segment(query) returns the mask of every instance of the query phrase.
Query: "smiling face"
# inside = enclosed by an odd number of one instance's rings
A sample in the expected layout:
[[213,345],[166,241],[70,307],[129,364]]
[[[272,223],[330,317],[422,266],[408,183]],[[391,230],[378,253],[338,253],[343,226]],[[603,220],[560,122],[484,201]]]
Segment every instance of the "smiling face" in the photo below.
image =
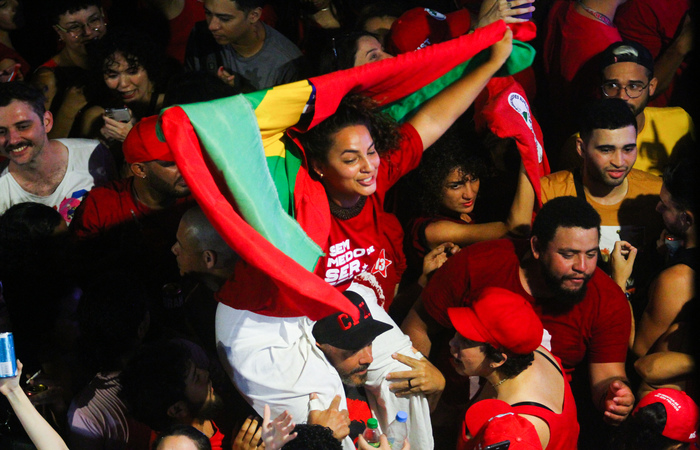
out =
[[633,167],[637,157],[636,132],[635,127],[631,125],[624,128],[614,130],[600,129],[594,129],[586,142],[579,138],[577,144],[579,155],[583,157],[585,178],[589,181],[609,187],[615,187],[622,184]]
[[59,16],[58,22],[54,29],[66,46],[83,54],[85,53],[85,44],[90,41],[100,39],[106,34],[107,27],[102,12],[97,6],[91,5],[84,9]]
[[559,226],[553,238],[544,249],[539,249],[536,238],[533,238],[532,252],[540,264],[541,271],[547,285],[557,301],[576,303],[584,297],[587,283],[593,275],[596,268],[598,254],[599,236],[597,228],[586,229],[578,227],[567,228]]
[[380,162],[380,158],[374,146],[373,140],[366,126],[362,125],[351,125],[340,130],[331,137],[333,142],[324,162],[313,161],[314,171],[319,175],[329,198],[338,205],[344,207],[350,207],[356,204],[362,196],[368,196],[375,193],[377,172]]
[[205,0],[204,5],[205,15],[209,30],[218,44],[223,45],[238,44],[254,31],[256,23],[260,14],[260,8],[255,8],[247,13],[240,9],[235,1],[229,0]]
[[145,69],[140,65],[128,62],[121,53],[117,53],[112,56],[112,63],[106,66],[103,72],[104,81],[109,89],[113,92],[125,103],[149,103],[154,88]]
[[459,168],[453,168],[443,182],[442,197],[442,206],[446,211],[459,214],[468,214],[473,211],[480,184],[480,180],[474,175],[470,174],[466,174]]
[[53,123],[51,112],[45,112],[41,118],[28,103],[14,99],[9,105],[0,108],[0,154],[9,159],[11,164],[20,166],[30,164],[36,161],[48,142],[47,134],[51,129]]
[[344,384],[352,386],[363,386],[367,380],[368,368],[373,361],[372,348],[371,344],[357,351],[345,350],[326,344],[316,344],[320,347],[327,359],[336,370]]
[[393,57],[385,52],[380,42],[375,38],[371,36],[363,36],[358,39],[354,62],[354,68],[368,63],[384,60]]
[[472,341],[455,332],[455,336],[449,342],[450,348],[450,352],[453,358],[452,363],[458,373],[463,376],[484,376],[490,372],[489,367],[489,363],[482,349],[483,343]]

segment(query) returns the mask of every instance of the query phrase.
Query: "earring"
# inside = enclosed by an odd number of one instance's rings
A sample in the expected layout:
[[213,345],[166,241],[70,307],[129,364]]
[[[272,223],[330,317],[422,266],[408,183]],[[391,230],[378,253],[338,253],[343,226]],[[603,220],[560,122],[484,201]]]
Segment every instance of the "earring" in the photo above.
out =
[[323,173],[320,173],[319,176],[321,178],[323,178],[324,174],[323,176]]

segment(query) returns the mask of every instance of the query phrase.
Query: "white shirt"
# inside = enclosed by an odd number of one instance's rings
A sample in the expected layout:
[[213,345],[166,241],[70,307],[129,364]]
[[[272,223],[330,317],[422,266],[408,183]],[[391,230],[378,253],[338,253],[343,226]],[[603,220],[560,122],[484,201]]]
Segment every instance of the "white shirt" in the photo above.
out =
[[[258,413],[262,415],[265,403],[270,406],[273,419],[285,410],[289,411],[297,423],[306,423],[310,409],[326,409],[337,394],[341,396],[340,410],[348,408],[342,383],[338,374],[315,343],[312,333],[313,321],[307,318],[285,318],[269,317],[219,304],[216,315],[216,330],[217,346],[222,363],[237,388]],[[407,398],[398,398],[390,390],[386,375],[391,372],[411,370],[406,366],[390,357],[395,351],[419,359],[422,354],[413,352],[410,340],[379,305],[372,289],[353,283],[349,289],[359,293],[366,301],[374,318],[392,325],[392,329],[377,337],[372,346],[374,362],[370,365],[365,387],[372,412],[379,421],[380,428],[386,430],[399,410],[409,412],[409,439],[414,448],[430,450],[434,447],[428,402],[423,395],[414,395]],[[309,406],[309,394],[318,393],[319,401]],[[346,438],[342,444],[345,449],[355,449],[350,439]]]
[[80,139],[58,139],[68,150],[68,161],[65,176],[54,192],[47,196],[39,196],[25,191],[14,178],[9,171],[9,161],[5,161],[0,167],[0,213],[1,214],[15,204],[26,202],[35,202],[49,206],[57,210],[68,224],[72,220],[75,210],[87,193],[92,187],[106,184],[113,176],[115,172],[113,160],[107,149],[96,140]]

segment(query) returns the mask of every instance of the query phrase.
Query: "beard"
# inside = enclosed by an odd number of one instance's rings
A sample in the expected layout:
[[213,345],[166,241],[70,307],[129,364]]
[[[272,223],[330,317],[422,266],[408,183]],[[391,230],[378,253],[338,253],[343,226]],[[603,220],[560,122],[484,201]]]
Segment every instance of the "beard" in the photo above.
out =
[[358,373],[368,370],[369,364],[363,364],[354,369],[350,372],[342,372],[338,371],[340,377],[343,383],[348,386],[362,386],[366,383],[368,374],[366,371],[363,375],[358,375]]
[[586,275],[583,283],[580,288],[574,290],[563,287],[563,283],[571,277],[565,276],[561,277],[554,274],[542,263],[541,272],[545,282],[549,290],[554,296],[542,300],[541,303],[544,309],[553,314],[561,314],[570,311],[574,306],[582,301],[585,297],[587,289],[587,285],[593,274]]

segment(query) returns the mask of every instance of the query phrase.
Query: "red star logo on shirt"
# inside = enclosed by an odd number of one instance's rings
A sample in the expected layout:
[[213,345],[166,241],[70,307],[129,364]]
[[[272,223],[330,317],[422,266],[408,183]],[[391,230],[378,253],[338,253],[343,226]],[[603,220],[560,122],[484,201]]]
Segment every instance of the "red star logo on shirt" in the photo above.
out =
[[372,274],[380,273],[384,278],[387,278],[387,269],[393,262],[385,258],[385,251],[383,248],[380,252],[379,256],[372,268],[371,273]]

